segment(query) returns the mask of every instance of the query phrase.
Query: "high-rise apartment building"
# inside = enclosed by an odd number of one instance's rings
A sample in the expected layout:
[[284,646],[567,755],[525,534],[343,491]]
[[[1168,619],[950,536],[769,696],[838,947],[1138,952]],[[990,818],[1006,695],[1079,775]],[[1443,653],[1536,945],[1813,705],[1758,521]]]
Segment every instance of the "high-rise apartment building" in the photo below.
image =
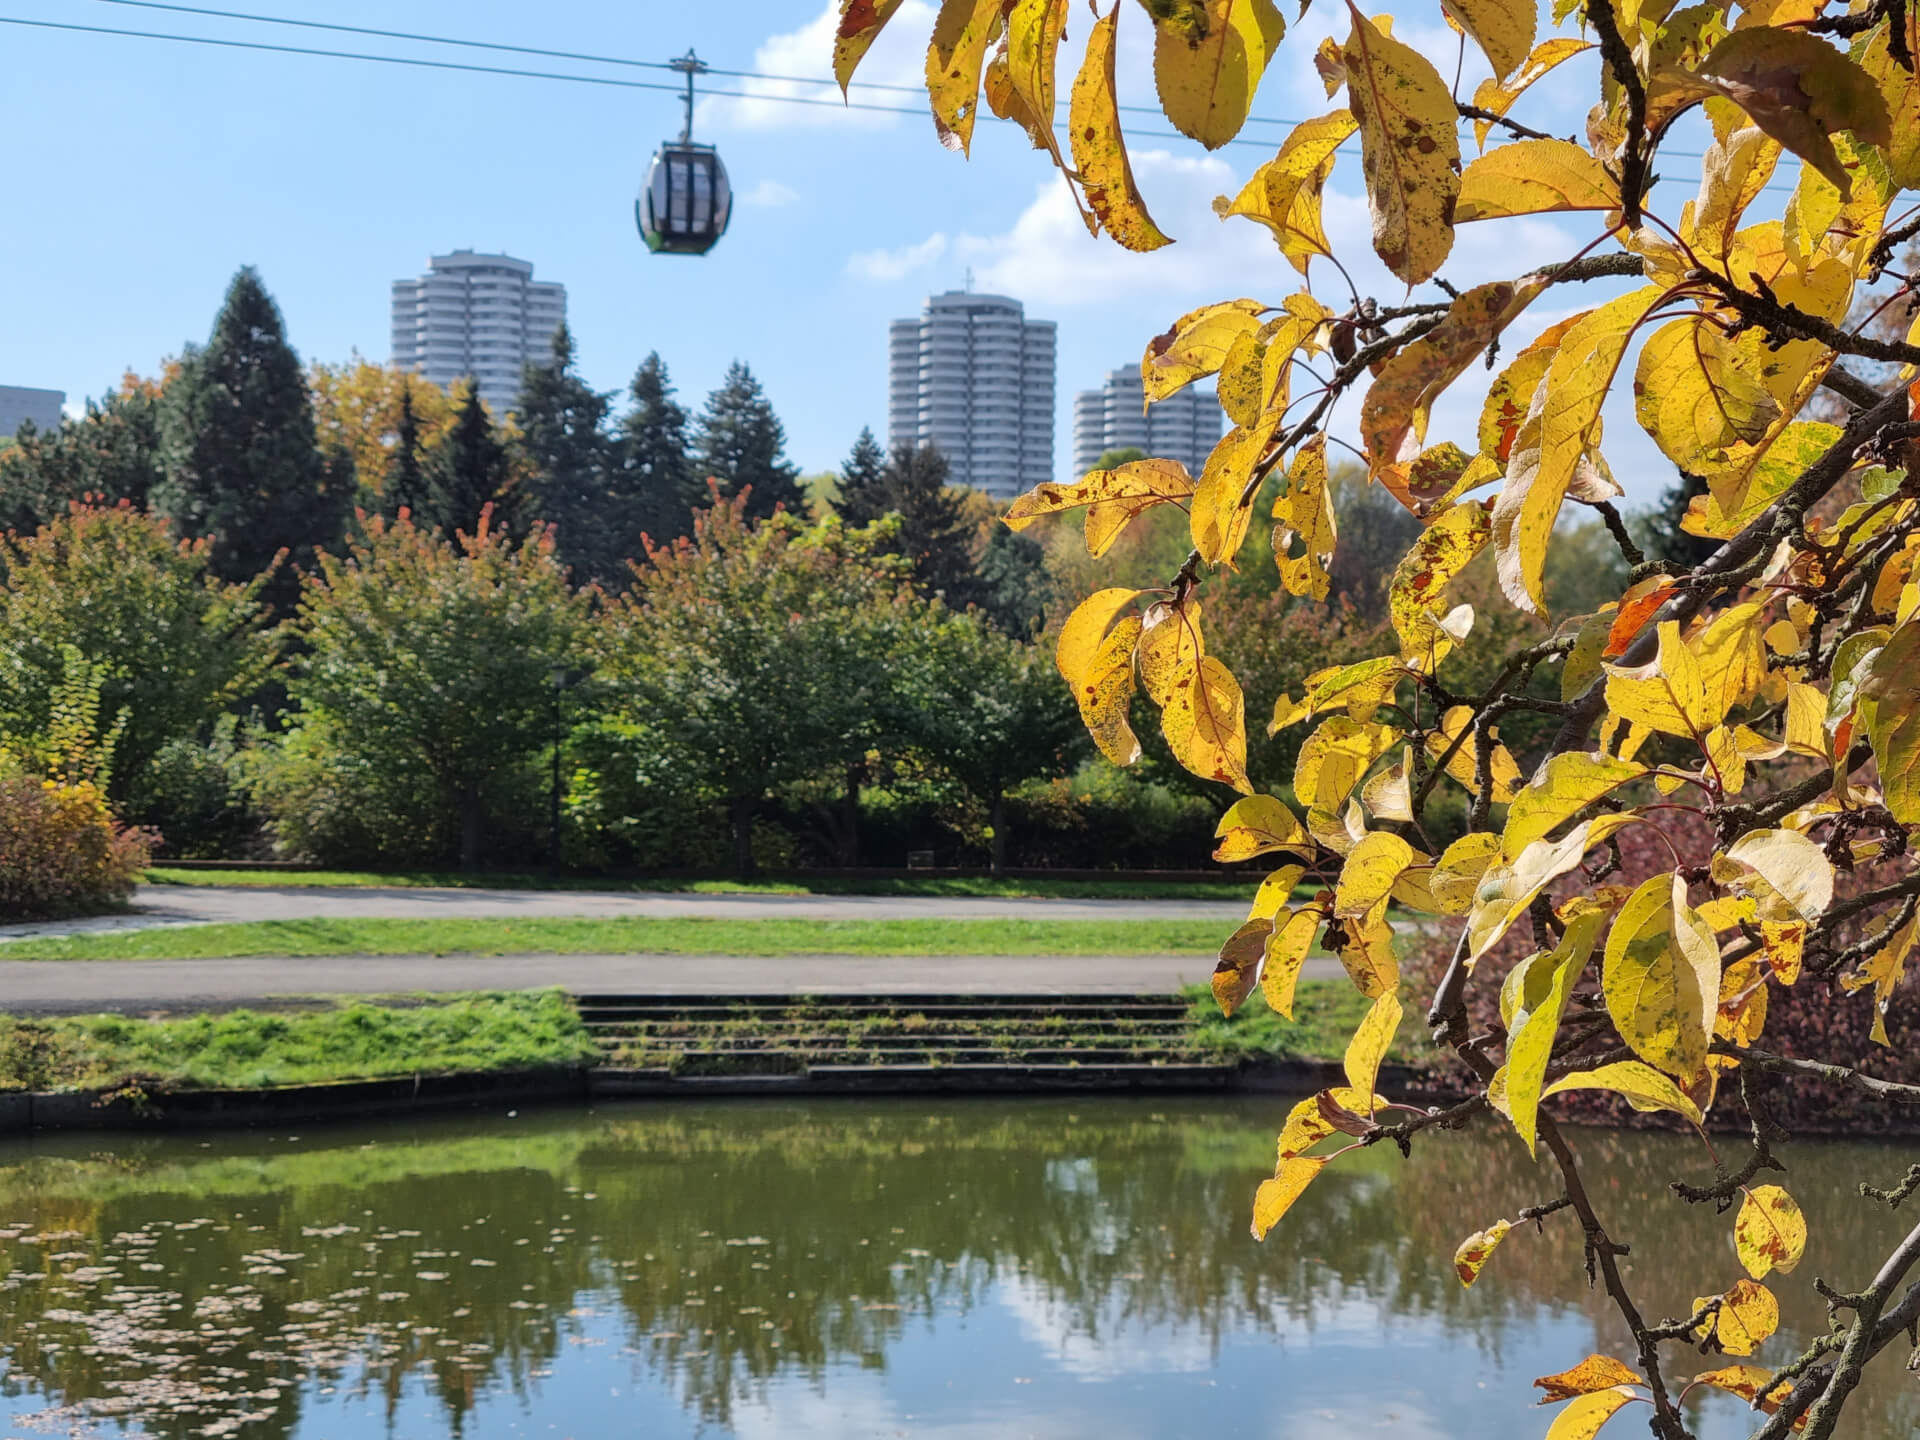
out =
[[889,333],[889,445],[933,446],[949,461],[953,481],[1005,499],[1053,479],[1056,324],[1025,319],[1022,303],[1006,297],[965,292],[950,292],[928,298],[920,317],[893,321]]
[[14,435],[23,421],[31,420],[37,430],[43,433],[57,428],[61,422],[66,393],[57,390],[9,386],[0,386],[0,438]]
[[428,274],[392,284],[392,364],[443,386],[470,375],[496,418],[505,414],[518,400],[524,362],[544,363],[550,357],[552,336],[565,320],[566,294],[561,284],[533,281],[533,264],[507,256],[456,249],[452,254],[432,256]]
[[1074,402],[1074,473],[1076,478],[1093,468],[1102,452],[1135,446],[1152,457],[1178,460],[1197,479],[1209,454],[1223,433],[1224,416],[1215,393],[1190,386],[1143,409],[1144,387],[1138,366],[1110,370],[1101,388],[1077,393]]

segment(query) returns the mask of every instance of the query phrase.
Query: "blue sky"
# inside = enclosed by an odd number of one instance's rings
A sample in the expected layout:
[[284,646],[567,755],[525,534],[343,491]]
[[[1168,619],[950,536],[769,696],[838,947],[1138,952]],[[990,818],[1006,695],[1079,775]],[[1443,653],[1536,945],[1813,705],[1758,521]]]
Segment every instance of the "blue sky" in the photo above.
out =
[[[695,406],[736,356],[754,367],[786,425],[793,458],[809,471],[836,466],[863,424],[884,432],[885,323],[973,271],[976,287],[1011,294],[1060,328],[1058,462],[1070,458],[1070,395],[1138,356],[1146,339],[1191,306],[1244,293],[1277,302],[1300,282],[1258,226],[1212,215],[1213,196],[1233,193],[1285,133],[1282,126],[1250,124],[1241,143],[1209,155],[1153,116],[1129,116],[1140,183],[1174,246],[1144,259],[1084,236],[1051,166],[1011,127],[983,118],[971,162],[940,150],[927,118],[726,99],[703,101],[696,134],[720,145],[741,200],[726,240],[705,260],[648,256],[632,229],[631,198],[655,144],[679,127],[679,102],[668,94],[374,65],[1,26],[0,130],[17,160],[0,228],[7,320],[0,328],[0,383],[63,388],[74,401],[203,337],[234,267],[258,265],[304,359],[387,358],[389,281],[422,270],[429,253],[463,246],[514,253],[569,289],[569,313],[587,379],[612,390],[655,348]],[[826,74],[833,5],[827,0],[721,0],[705,5],[560,0],[538,8],[487,0],[376,5],[369,0],[225,0],[251,12],[659,60],[693,47],[716,67],[784,74]],[[7,15],[659,80],[658,73],[510,58],[141,10],[95,0],[12,0]],[[1567,256],[1592,235],[1585,216],[1464,227],[1445,274],[1462,287]],[[1323,5],[1295,25],[1255,105],[1256,116],[1296,119],[1331,109],[1311,66],[1314,47],[1345,15]],[[1325,202],[1335,246],[1363,254],[1356,281],[1389,304],[1405,293],[1370,257],[1357,158],[1343,156]],[[909,0],[861,71],[868,80],[905,84],[918,79],[931,9]],[[1671,473],[1632,423],[1630,402],[1609,411],[1608,454],[1633,500],[1651,499]],[[1528,121],[1561,134],[1578,132],[1594,79],[1577,59],[1526,101]],[[1129,3],[1120,23],[1123,100],[1153,104],[1146,15]],[[1458,43],[1423,6],[1395,30],[1451,70]],[[1591,285],[1528,314],[1509,345],[1610,292]],[[1472,407],[1443,402],[1431,438],[1468,438]],[[1077,65],[1088,11],[1076,5],[1062,67]],[[1322,298],[1345,300],[1338,277],[1315,270]],[[916,106],[913,96],[870,91],[874,103]],[[827,94],[816,86],[761,86],[770,93]],[[1675,213],[1687,190],[1663,191]]]

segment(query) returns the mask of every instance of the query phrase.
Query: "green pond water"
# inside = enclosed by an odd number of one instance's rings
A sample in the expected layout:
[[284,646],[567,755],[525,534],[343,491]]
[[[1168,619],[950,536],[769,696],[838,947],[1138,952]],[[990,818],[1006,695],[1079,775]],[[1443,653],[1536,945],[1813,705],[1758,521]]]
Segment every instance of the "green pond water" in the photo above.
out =
[[[1510,1238],[1471,1292],[1455,1280],[1449,1258],[1464,1233],[1559,1191],[1510,1136],[1492,1128],[1418,1144],[1410,1161],[1383,1146],[1329,1168],[1264,1246],[1247,1235],[1247,1209],[1288,1103],[1272,1100],[725,1103],[499,1113],[397,1125],[184,1138],[60,1137],[0,1145],[0,1428],[6,1436],[236,1436],[248,1440],[406,1440],[410,1437],[1050,1437],[1526,1437],[1547,1429],[1528,1382],[1599,1349],[1625,1353],[1604,1300],[1585,1291],[1575,1228],[1564,1214]],[[1595,1199],[1634,1247],[1630,1276],[1652,1315],[1669,1315],[1738,1277],[1728,1217],[1686,1207],[1664,1192],[1667,1177],[1709,1175],[1701,1145],[1670,1136],[1580,1132]],[[1824,1323],[1812,1277],[1857,1287],[1911,1220],[1857,1198],[1856,1180],[1892,1181],[1913,1145],[1806,1143],[1785,1152],[1814,1236],[1796,1274],[1777,1278],[1784,1328],[1757,1359],[1778,1364]],[[1920,1429],[1920,1381],[1888,1356],[1845,1431],[1864,1440]],[[1703,1437],[1746,1435],[1751,1417],[1736,1401],[1689,1404]],[[1645,1434],[1638,1407],[1629,1407],[1607,1433]]]

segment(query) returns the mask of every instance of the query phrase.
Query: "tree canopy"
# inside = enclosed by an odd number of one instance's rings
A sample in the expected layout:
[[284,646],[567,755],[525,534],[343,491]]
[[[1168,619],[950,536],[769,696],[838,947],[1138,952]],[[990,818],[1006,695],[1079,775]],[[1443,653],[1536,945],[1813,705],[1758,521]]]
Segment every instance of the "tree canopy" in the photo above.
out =
[[[1765,1182],[1793,1097],[1823,1083],[1898,1104],[1920,1095],[1852,1054],[1803,1057],[1768,1040],[1769,1014],[1870,1015],[1874,1043],[1904,1056],[1893,1009],[1920,933],[1910,836],[1920,813],[1920,468],[1912,395],[1920,343],[1883,322],[1920,284],[1894,261],[1917,227],[1920,14],[1902,1],[1648,8],[1621,0],[1557,0],[1552,9],[1451,0],[1406,18],[1461,37],[1441,62],[1354,7],[1313,59],[1334,108],[1297,124],[1219,214],[1264,226],[1306,286],[1201,305],[1145,344],[1141,375],[1149,404],[1213,375],[1231,426],[1196,476],[1169,459],[1136,458],[1021,497],[1007,523],[1081,510],[1093,556],[1156,506],[1185,511],[1192,551],[1160,584],[1100,588],[1064,621],[1055,658],[1096,744],[1118,765],[1137,762],[1136,695],[1170,755],[1223,798],[1216,858],[1277,866],[1220,954],[1212,989],[1229,1014],[1258,986],[1283,1015],[1313,945],[1336,952],[1369,1007],[1345,1054],[1345,1082],[1299,1103],[1279,1136],[1276,1171],[1251,1196],[1252,1231],[1264,1238],[1323,1170],[1356,1148],[1445,1142],[1440,1132],[1487,1113],[1550,1162],[1539,1205],[1471,1219],[1453,1260],[1462,1284],[1498,1283],[1498,1246],[1526,1244],[1521,1222],[1572,1225],[1628,1339],[1631,1363],[1599,1353],[1535,1382],[1559,1409],[1547,1434],[1584,1440],[1629,1406],[1664,1440],[1692,1436],[1691,1401],[1716,1389],[1752,1403],[1756,1437],[1839,1435],[1863,1371],[1920,1326],[1920,1228],[1897,1243],[1875,1275],[1820,1282],[1833,1327],[1779,1370],[1742,1362],[1770,1337],[1809,1238],[1789,1188]],[[1239,136],[1287,28],[1272,0],[1211,0],[1098,10],[1071,82],[1057,72],[1068,0],[941,0],[928,49],[928,91],[939,138],[964,153],[985,97],[1058,165],[1087,229],[1137,252],[1168,246],[1128,162],[1114,59],[1120,23],[1151,26],[1158,106],[1177,131],[1214,150]],[[1265,731],[1298,743],[1290,802],[1252,785],[1244,690],[1202,616],[1238,570],[1269,564],[1290,597],[1328,602],[1344,566],[1328,449],[1356,431],[1369,487],[1404,512],[1399,556],[1371,557],[1390,624],[1376,656],[1316,672],[1278,699]],[[1677,1183],[1670,1204],[1729,1210],[1730,1264],[1703,1276],[1691,1314],[1655,1321],[1625,1263],[1631,1231],[1668,1217],[1614,1213],[1590,1172],[1607,1163],[1562,1124],[1594,1096],[1703,1130],[1730,1123],[1751,1136],[1705,1186]],[[1403,975],[1388,906],[1423,915],[1451,940],[1420,1000],[1468,1098],[1450,1106],[1388,1103],[1377,1081],[1417,977]],[[1614,503],[1623,492],[1603,454],[1602,408],[1616,392],[1671,468],[1685,504],[1668,528],[1709,544],[1643,552]],[[1376,258],[1396,293],[1361,295],[1322,225],[1322,191],[1357,146]],[[1459,284],[1458,232],[1483,225],[1482,256],[1549,215],[1575,234],[1564,253],[1525,273]],[[1623,571],[1568,589],[1587,611],[1549,616],[1549,572],[1578,515],[1614,542]],[[1521,118],[1545,76],[1593,94],[1583,136],[1558,139]],[[832,58],[843,85],[899,5],[843,3]],[[1920,1184],[1919,1172],[1860,1201],[1896,1205]],[[1438,424],[1441,397],[1467,401],[1464,424]],[[1469,48],[1490,76],[1465,94]],[[1758,208],[1776,180],[1789,197],[1775,213]],[[1698,190],[1656,185],[1693,170]],[[1257,287],[1222,274],[1223,297]]]

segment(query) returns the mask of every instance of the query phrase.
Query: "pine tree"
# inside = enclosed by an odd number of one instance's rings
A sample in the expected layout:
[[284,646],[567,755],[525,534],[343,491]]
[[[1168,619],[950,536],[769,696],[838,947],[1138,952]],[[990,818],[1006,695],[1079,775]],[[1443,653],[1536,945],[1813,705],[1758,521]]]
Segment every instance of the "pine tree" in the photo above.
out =
[[475,535],[485,506],[493,505],[492,531],[516,533],[521,529],[520,498],[512,484],[510,458],[475,387],[469,384],[459,402],[452,429],[428,458],[425,468],[429,500],[417,522],[451,536],[458,532]]
[[413,403],[413,386],[409,381],[401,389],[395,444],[388,464],[381,496],[383,513],[392,518],[405,508],[419,518],[431,511],[432,498],[423,464],[423,450],[418,413]]
[[[316,551],[335,545],[342,533],[352,497],[330,475],[317,444],[311,399],[299,359],[286,340],[281,314],[251,266],[235,275],[205,348],[189,347],[180,372],[166,387],[159,412],[164,475],[151,492],[150,504],[182,536],[211,538],[211,569],[228,582],[251,579],[284,550],[295,566],[310,567]],[[269,589],[276,610],[290,606],[298,584],[292,572],[283,572]]]
[[575,350],[565,323],[555,331],[549,363],[525,365],[516,413],[520,435],[518,445],[528,472],[527,506],[538,519],[555,524],[558,556],[577,584],[610,578],[634,549],[635,515],[620,513],[609,484],[614,452],[604,428],[611,398],[590,388],[574,370]]
[[869,428],[863,428],[840,472],[838,484],[839,495],[834,508],[844,523],[854,526],[866,525],[879,518],[890,509],[886,483],[887,457]]
[[720,498],[731,498],[750,488],[746,511],[749,517],[766,517],[782,506],[790,512],[803,512],[806,498],[795,467],[783,459],[785,433],[758,383],[746,365],[736,360],[729,368],[723,386],[711,395],[700,419],[697,449],[701,475],[717,481]]
[[631,407],[621,421],[616,490],[636,518],[636,528],[656,543],[668,542],[690,532],[692,509],[707,499],[703,484],[698,489],[689,455],[687,411],[673,399],[674,390],[665,365],[656,351],[641,364],[630,385]]
[[888,461],[883,478],[886,510],[899,515],[898,549],[913,565],[916,589],[925,597],[941,596],[957,610],[977,599],[973,558],[974,528],[962,512],[961,493],[949,487],[950,467],[937,448],[897,445]]
[[157,387],[129,376],[121,388],[87,404],[83,417],[63,419],[57,427],[40,433],[28,422],[22,425],[0,466],[0,529],[31,534],[41,525],[65,515],[69,504],[91,494],[113,503],[126,501],[139,510],[147,507],[150,493],[161,477]]

